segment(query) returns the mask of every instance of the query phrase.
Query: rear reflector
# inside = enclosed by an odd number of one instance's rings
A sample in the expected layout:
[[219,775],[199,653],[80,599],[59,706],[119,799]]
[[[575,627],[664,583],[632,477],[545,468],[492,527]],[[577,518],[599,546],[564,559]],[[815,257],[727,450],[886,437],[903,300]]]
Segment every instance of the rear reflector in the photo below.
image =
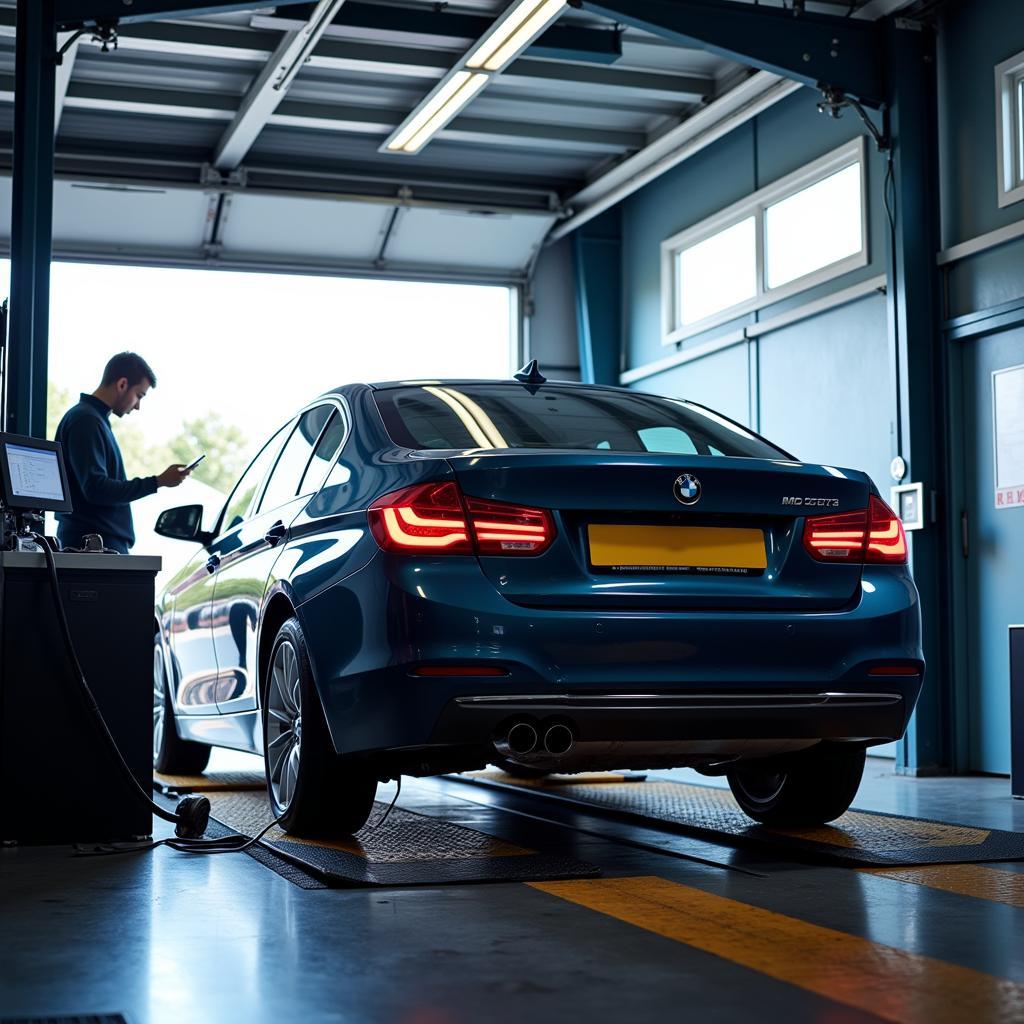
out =
[[367,510],[370,528],[379,546],[384,550],[408,553],[497,555],[510,556],[540,554],[550,546],[556,534],[553,519],[549,510],[527,508],[489,500],[463,496],[455,482],[437,482],[410,487],[381,497]]
[[835,515],[806,518],[804,530],[804,547],[818,561],[884,564],[905,564],[907,560],[907,544],[902,523],[886,503],[872,494],[868,508]]
[[920,676],[920,668],[914,665],[901,664],[903,665],[881,665],[870,668],[868,672],[869,676]]
[[504,677],[509,675],[508,670],[498,666],[436,665],[420,666],[412,670],[411,675],[425,677]]

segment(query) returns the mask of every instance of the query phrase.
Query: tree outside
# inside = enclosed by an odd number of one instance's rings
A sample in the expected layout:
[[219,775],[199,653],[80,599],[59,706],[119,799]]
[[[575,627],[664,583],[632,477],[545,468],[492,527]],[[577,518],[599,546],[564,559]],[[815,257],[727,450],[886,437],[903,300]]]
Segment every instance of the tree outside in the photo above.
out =
[[[240,476],[249,441],[237,426],[225,423],[219,414],[211,411],[205,416],[186,421],[180,432],[166,442],[154,443],[147,438],[140,424],[126,418],[111,417],[111,426],[121,450],[128,479],[154,475],[173,463],[190,463],[205,452],[206,457],[194,471],[194,478],[226,494]],[[75,402],[74,396],[51,380],[48,384],[47,401],[47,437],[52,439],[62,416]]]
[[168,446],[174,457],[172,461],[189,464],[202,454],[207,455],[194,472],[195,478],[225,493],[229,491],[241,474],[249,443],[242,431],[236,426],[224,423],[219,415],[211,411],[201,418],[186,421],[180,434],[171,440]]

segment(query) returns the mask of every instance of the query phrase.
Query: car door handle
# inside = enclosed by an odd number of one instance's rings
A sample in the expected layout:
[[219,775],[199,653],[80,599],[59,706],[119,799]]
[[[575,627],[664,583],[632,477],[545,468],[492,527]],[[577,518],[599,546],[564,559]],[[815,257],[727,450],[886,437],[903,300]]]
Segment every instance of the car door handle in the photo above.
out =
[[212,574],[216,571],[222,561],[219,556],[215,554],[212,554],[206,563],[207,573]]
[[281,520],[272,525],[264,536],[266,543],[272,547],[277,545],[286,537],[287,529]]

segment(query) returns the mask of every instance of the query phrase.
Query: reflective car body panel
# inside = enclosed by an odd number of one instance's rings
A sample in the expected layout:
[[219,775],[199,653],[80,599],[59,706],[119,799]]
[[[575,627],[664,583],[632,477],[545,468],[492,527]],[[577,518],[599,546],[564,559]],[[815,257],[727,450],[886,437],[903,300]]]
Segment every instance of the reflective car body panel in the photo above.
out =
[[[743,744],[829,738],[866,743],[900,737],[917,700],[923,673],[918,596],[907,565],[821,564],[802,544],[804,518],[825,508],[839,512],[865,507],[876,490],[865,473],[803,464],[777,450],[774,458],[568,449],[414,449],[397,445],[382,420],[373,386],[353,385],[323,397],[349,419],[343,443],[309,494],[301,484],[286,503],[254,513],[201,548],[160,598],[158,617],[179,674],[175,683],[178,731],[187,737],[260,752],[262,743],[258,709],[269,642],[284,613],[298,618],[305,634],[329,730],[338,754],[377,760],[381,770],[420,773],[470,767],[488,761],[496,736],[521,709],[509,700],[546,701],[541,717],[571,721],[582,746],[616,741],[637,748],[618,765],[660,763],[651,742],[673,763],[705,763],[743,751]],[[551,510],[555,540],[540,556],[401,554],[382,550],[370,531],[367,510],[379,497],[427,482],[451,482],[475,498]],[[742,574],[635,570],[621,573],[590,564],[586,530],[595,522],[763,530],[767,568]],[[700,479],[704,497],[690,508],[678,503],[672,483],[686,472]],[[416,673],[442,666],[495,666],[506,674],[483,678]],[[871,671],[890,662],[916,666],[919,674],[877,678]],[[699,713],[663,702],[707,694]],[[200,573],[212,553],[222,560],[212,583]],[[279,522],[283,536],[271,546],[264,537]]]

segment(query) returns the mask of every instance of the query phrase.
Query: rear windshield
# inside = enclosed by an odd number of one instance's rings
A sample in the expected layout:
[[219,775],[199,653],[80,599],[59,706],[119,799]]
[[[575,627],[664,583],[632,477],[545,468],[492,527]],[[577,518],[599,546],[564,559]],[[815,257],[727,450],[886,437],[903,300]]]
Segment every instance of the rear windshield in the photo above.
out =
[[518,384],[413,385],[377,391],[374,395],[386,427],[396,445],[414,450],[527,448],[580,449],[762,458],[785,458],[787,454],[714,412],[684,401],[595,389],[549,385],[533,389]]

